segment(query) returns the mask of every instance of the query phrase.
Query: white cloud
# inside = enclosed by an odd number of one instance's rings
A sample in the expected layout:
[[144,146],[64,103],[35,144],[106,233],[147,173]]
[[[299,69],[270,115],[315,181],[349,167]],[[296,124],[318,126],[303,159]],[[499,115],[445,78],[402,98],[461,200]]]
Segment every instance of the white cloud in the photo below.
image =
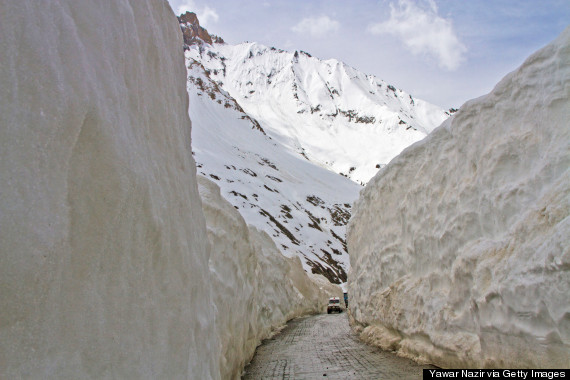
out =
[[206,26],[207,25],[211,22],[217,22],[219,18],[219,17],[215,9],[214,9],[207,6],[199,13],[197,13],[201,24],[202,25]]
[[449,70],[457,69],[464,60],[464,55],[467,50],[456,35],[451,20],[440,17],[435,4],[432,0],[428,0],[426,6],[420,7],[421,4],[407,0],[398,0],[397,5],[391,3],[390,19],[384,22],[370,25],[368,31],[374,34],[391,34],[399,37],[414,55],[425,54],[433,56],[438,60],[440,66]]
[[297,24],[291,28],[294,32],[298,33],[303,34],[307,33],[314,37],[318,38],[323,37],[329,33],[338,30],[340,25],[338,21],[332,19],[324,15],[317,18],[305,18]]
[[186,1],[177,6],[176,11],[176,15],[185,14],[183,13],[190,12],[196,12],[196,7],[193,1],[189,0]]
[[196,13],[201,26],[205,27],[207,25],[212,22],[218,22],[219,16],[215,9],[211,8],[207,6],[203,7],[199,7],[193,0],[185,0],[177,6],[176,14],[179,15],[187,12],[187,11]]

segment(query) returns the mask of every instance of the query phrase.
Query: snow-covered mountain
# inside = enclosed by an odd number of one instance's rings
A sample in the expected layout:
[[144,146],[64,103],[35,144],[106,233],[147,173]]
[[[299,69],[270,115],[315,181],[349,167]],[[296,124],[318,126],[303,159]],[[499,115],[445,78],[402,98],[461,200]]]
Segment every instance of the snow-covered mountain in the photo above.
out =
[[399,90],[374,77],[366,75],[335,60],[322,61],[303,52],[287,52],[253,43],[234,45],[225,44],[221,38],[209,35],[199,24],[194,13],[187,13],[179,18],[184,37],[188,72],[189,111],[193,126],[193,151],[200,173],[217,182],[223,195],[238,209],[247,222],[269,233],[286,256],[300,256],[306,270],[325,275],[331,282],[342,283],[346,281],[349,262],[346,250],[345,233],[352,202],[356,200],[361,187],[378,169],[407,146],[423,137],[448,116],[444,111]]
[[190,58],[188,62],[188,90],[190,98],[190,113],[193,125],[193,150],[199,173],[213,180],[220,187],[222,195],[236,207],[248,223],[254,225],[270,234],[285,256],[300,256],[306,270],[325,275],[331,282],[342,283],[346,281],[348,266],[348,257],[346,252],[345,231],[350,214],[351,203],[357,198],[360,186],[348,179],[314,164],[284,148],[280,143],[266,134],[257,121],[245,113],[231,96],[210,79],[202,65]]
[[208,72],[210,78],[234,98],[247,114],[259,122],[267,133],[288,149],[304,156],[312,162],[347,176],[357,182],[364,184],[384,165],[409,145],[421,139],[446,119],[450,115],[438,107],[416,98],[373,76],[365,74],[335,59],[321,60],[303,51],[288,52],[254,43],[245,43],[233,45],[223,43],[201,44],[197,47],[193,38],[187,56],[201,63]]

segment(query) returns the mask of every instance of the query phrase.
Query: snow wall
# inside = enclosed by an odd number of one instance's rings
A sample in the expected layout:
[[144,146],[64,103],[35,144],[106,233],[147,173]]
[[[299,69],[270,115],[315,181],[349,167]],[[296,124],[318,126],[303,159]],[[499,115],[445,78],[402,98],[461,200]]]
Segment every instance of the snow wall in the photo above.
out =
[[353,325],[364,340],[423,362],[430,362],[443,367],[550,367],[567,368],[570,363],[570,74],[570,31],[569,27],[555,41],[528,58],[521,67],[504,78],[490,94],[466,103],[457,114],[421,141],[408,148],[378,173],[362,192],[355,206],[348,232],[348,245],[352,268],[348,282]]
[[283,256],[269,235],[252,226],[248,226],[238,211],[221,196],[219,187],[214,183],[199,175],[198,179],[208,231],[208,237],[212,247],[210,263],[214,300],[216,307],[216,325],[219,349],[221,379],[240,379],[243,368],[251,359],[261,340],[269,337],[288,320],[304,314],[324,312],[330,296],[342,296],[341,287],[331,284],[324,276],[307,274],[303,269],[299,257],[287,258]]
[[0,5],[0,169],[0,378],[69,378],[189,378],[200,379],[219,378],[213,307],[210,292],[206,227],[196,183],[195,164],[191,156],[186,75],[179,24],[166,0],[55,0],[39,3],[34,0],[2,1]]
[[237,378],[258,344],[289,319],[302,314],[324,311],[329,296],[343,293],[321,276],[306,275],[298,259],[285,259],[267,234],[247,226],[237,211],[220,197],[219,190],[207,182],[202,184],[208,228],[198,192],[195,163],[191,156],[186,77],[180,27],[166,0],[111,1],[55,0],[41,6],[29,0],[0,4],[0,169],[0,342],[0,378],[165,378],[216,379]]

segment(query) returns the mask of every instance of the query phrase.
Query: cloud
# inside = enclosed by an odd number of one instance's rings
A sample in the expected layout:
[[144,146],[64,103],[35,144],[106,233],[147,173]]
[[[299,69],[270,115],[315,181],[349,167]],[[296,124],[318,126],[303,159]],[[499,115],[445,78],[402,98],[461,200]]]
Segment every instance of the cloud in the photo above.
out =
[[176,15],[185,14],[183,13],[190,12],[196,12],[196,7],[193,1],[189,0],[186,1],[177,6],[176,11]]
[[297,24],[291,28],[294,32],[302,34],[309,34],[314,37],[320,38],[323,37],[329,33],[338,30],[340,25],[338,21],[332,19],[324,15],[317,18],[304,18]]
[[208,25],[208,23],[213,22],[217,22],[219,18],[219,17],[215,9],[214,9],[207,6],[198,14],[200,21],[201,25]]
[[427,3],[415,2],[408,0],[398,0],[397,6],[393,1],[390,5],[390,17],[387,21],[370,25],[367,30],[373,34],[389,34],[397,36],[414,55],[426,54],[435,57],[442,68],[455,71],[464,60],[464,55],[467,50],[456,35],[451,20],[443,18],[438,15],[437,7],[433,0],[428,0]]
[[212,22],[218,22],[219,16],[215,9],[208,7],[209,6],[201,7],[197,6],[193,0],[185,0],[177,6],[176,15],[182,14],[188,11],[191,12],[195,12],[197,15],[201,26],[205,27],[207,25]]

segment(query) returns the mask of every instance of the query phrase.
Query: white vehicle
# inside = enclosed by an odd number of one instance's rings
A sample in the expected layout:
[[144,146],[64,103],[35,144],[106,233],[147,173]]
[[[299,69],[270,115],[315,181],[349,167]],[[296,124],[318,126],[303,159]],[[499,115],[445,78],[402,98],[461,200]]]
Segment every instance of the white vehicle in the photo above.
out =
[[339,313],[342,313],[342,309],[339,297],[331,297],[329,300],[327,308],[327,313],[329,314],[335,311]]

